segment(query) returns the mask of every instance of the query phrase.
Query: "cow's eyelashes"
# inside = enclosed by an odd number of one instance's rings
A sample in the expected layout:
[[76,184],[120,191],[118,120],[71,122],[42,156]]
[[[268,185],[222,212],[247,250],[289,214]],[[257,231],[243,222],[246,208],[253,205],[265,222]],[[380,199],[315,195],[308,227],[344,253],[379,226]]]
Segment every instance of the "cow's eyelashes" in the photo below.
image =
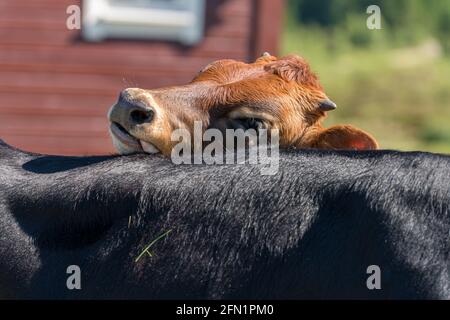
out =
[[245,131],[251,129],[258,131],[261,129],[266,129],[267,127],[266,123],[262,120],[257,118],[221,118],[214,121],[210,124],[210,128],[220,129],[225,135],[225,130],[228,129],[236,130],[240,129]]
[[257,131],[264,128],[264,123],[261,119],[253,118],[249,118],[246,120],[247,124],[247,128],[249,128],[257,130]]
[[259,131],[261,129],[265,128],[265,126],[263,120],[256,118],[242,118],[240,119],[234,119],[233,122],[235,122],[239,128],[247,130],[249,129],[253,129],[257,131]]

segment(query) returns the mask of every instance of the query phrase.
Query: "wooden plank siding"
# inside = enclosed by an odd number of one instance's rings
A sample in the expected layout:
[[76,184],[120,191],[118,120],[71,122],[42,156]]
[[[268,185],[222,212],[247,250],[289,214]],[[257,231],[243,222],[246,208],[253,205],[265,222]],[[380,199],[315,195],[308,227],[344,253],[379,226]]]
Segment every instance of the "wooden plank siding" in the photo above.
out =
[[[261,27],[261,17],[271,17],[271,24],[276,31],[281,18],[282,1],[271,1],[273,5],[260,3],[268,0],[207,0],[205,36],[201,43],[193,47],[186,47],[175,43],[160,41],[109,40],[99,43],[87,43],[82,40],[78,30],[66,30],[66,9],[69,5],[80,4],[81,0],[0,0],[0,138],[13,145],[22,149],[35,152],[70,155],[105,154],[114,152],[108,135],[106,113],[116,99],[119,92],[126,87],[150,88],[187,83],[203,66],[222,57],[248,61],[254,59],[257,50],[276,50],[277,36],[267,26]],[[269,36],[264,38],[266,31]]]

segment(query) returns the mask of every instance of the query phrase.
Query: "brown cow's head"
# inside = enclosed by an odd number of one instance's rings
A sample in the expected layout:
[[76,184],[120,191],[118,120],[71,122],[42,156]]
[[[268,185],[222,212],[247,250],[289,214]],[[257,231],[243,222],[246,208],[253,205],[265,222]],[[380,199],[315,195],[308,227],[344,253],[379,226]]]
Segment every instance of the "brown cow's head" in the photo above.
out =
[[177,142],[171,140],[171,133],[176,129],[187,129],[193,131],[194,121],[201,121],[204,128],[217,128],[222,130],[228,128],[256,128],[279,129],[280,147],[288,147],[334,149],[377,149],[377,143],[370,135],[352,126],[336,126],[326,129],[320,125],[327,111],[335,109],[336,105],[326,96],[315,74],[311,72],[309,65],[303,58],[291,55],[279,59],[268,54],[264,54],[251,65],[233,60],[220,60],[207,65],[188,85],[149,90],[130,88],[121,92],[118,102],[111,108],[109,116],[113,141],[119,152],[123,154],[144,151],[151,153],[159,152],[170,157],[172,148]]

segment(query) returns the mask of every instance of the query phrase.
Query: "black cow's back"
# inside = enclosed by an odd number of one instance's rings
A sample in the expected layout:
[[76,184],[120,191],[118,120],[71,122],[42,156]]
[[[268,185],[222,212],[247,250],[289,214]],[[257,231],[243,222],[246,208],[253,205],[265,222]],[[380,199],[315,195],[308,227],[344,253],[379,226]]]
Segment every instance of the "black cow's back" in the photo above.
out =
[[[0,146],[0,275],[0,286],[8,296],[31,298],[317,298],[449,298],[449,242],[450,158],[438,155],[384,151],[362,152],[287,151],[280,154],[280,170],[275,176],[261,176],[258,165],[176,166],[158,156],[139,155],[119,157],[61,157],[26,154]],[[79,265],[82,276],[82,290],[67,290],[68,265]],[[369,290],[366,285],[367,269],[372,264],[381,268],[381,290]]]

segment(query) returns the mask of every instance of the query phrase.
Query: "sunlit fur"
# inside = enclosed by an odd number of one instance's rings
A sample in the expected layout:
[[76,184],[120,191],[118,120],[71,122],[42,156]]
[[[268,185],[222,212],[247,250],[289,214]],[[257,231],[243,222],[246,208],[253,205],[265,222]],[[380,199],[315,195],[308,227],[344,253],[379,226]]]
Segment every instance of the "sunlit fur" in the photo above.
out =
[[[31,154],[12,149],[0,141],[0,298],[59,299],[324,299],[450,299],[450,241],[450,157],[417,152],[317,150],[280,150],[279,174],[262,177],[259,165],[176,165],[159,155],[144,155],[88,157],[66,157]],[[66,283],[70,275],[66,271],[69,265],[78,265],[82,273],[82,290],[67,290]],[[368,265],[381,267],[381,290],[368,290],[366,286]],[[155,243],[148,254],[136,263],[136,259],[158,236],[170,230],[169,236]]]

